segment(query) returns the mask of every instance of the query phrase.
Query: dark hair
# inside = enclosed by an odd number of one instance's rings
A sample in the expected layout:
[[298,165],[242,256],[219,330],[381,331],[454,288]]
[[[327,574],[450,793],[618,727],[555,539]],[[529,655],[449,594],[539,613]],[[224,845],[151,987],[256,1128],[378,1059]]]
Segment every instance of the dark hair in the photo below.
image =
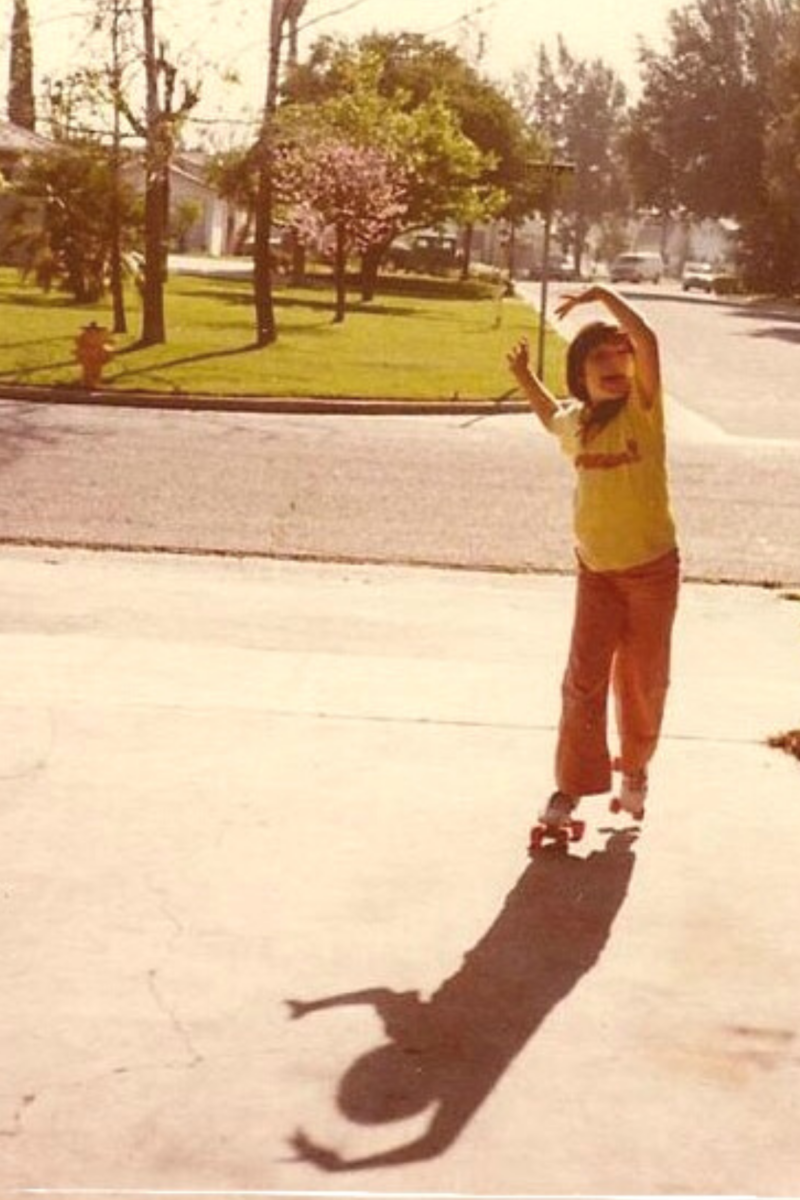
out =
[[584,366],[586,358],[598,346],[607,342],[624,341],[633,350],[629,335],[618,325],[601,321],[597,321],[588,324],[581,328],[569,345],[566,360],[566,370],[568,390],[572,396],[584,403],[589,401],[584,378]]

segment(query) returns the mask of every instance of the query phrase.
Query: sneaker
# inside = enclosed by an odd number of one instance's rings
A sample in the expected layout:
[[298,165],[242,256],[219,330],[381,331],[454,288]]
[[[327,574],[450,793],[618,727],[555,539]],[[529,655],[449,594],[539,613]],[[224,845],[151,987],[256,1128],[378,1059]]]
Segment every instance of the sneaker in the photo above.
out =
[[638,819],[644,816],[645,806],[648,790],[648,777],[646,769],[642,768],[638,771],[622,774],[621,786],[618,798],[618,807]]
[[561,791],[557,791],[552,794],[540,814],[539,820],[549,826],[560,826],[566,824],[570,819],[574,810],[579,802],[579,798],[575,798]]

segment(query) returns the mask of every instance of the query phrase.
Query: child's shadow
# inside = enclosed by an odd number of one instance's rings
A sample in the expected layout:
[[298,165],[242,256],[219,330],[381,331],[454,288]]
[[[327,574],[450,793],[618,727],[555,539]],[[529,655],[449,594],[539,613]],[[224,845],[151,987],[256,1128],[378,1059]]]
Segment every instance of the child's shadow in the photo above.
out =
[[371,1126],[415,1115],[436,1105],[424,1134],[386,1151],[348,1159],[298,1129],[291,1142],[299,1158],[330,1171],[376,1168],[433,1158],[451,1145],[547,1015],[597,961],[627,892],[635,860],[632,848],[636,833],[612,832],[604,848],[583,859],[545,850],[530,864],[508,896],[500,914],[475,947],[465,955],[462,967],[424,1002],[416,991],[400,993],[380,986],[306,1002],[289,1001],[292,1018],[296,1019],[324,1009],[353,1004],[371,1004],[381,1018],[389,1041],[356,1059],[340,1081],[336,1099],[341,1112],[351,1121]]

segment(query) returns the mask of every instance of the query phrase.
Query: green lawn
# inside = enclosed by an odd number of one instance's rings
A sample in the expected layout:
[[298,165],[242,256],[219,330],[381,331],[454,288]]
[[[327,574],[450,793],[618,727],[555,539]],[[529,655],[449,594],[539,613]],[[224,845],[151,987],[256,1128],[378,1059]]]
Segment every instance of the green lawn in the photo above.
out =
[[[354,292],[344,324],[332,322],[332,293],[328,288],[276,289],[277,343],[260,350],[254,347],[252,291],[249,282],[175,276],[169,281],[166,298],[167,345],[136,349],[140,326],[139,299],[133,292],[129,299],[129,335],[117,338],[114,360],[105,368],[104,383],[115,389],[190,394],[216,394],[407,399],[423,401],[455,399],[497,399],[511,395],[512,383],[505,364],[506,350],[524,333],[536,346],[537,318],[531,307],[509,297],[500,301],[490,287],[415,283],[405,278],[381,291],[372,304],[361,304]],[[108,303],[88,309],[21,283],[14,270],[0,269],[0,383],[62,385],[77,383],[81,374],[74,360],[74,338],[90,319],[110,326]],[[548,379],[558,392],[563,388],[563,341],[548,332]]]

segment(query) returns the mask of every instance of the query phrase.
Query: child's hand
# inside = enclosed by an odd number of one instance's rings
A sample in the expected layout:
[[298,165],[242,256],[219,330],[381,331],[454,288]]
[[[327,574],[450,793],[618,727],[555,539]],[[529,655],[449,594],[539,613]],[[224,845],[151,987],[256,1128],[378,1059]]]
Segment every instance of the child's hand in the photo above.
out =
[[574,292],[568,293],[562,296],[555,308],[555,313],[558,318],[562,319],[567,316],[569,312],[578,305],[590,302],[596,298],[593,288],[591,287],[580,292]]
[[527,338],[522,338],[507,355],[507,359],[510,370],[516,377],[525,376],[530,373],[530,355],[529,344]]

